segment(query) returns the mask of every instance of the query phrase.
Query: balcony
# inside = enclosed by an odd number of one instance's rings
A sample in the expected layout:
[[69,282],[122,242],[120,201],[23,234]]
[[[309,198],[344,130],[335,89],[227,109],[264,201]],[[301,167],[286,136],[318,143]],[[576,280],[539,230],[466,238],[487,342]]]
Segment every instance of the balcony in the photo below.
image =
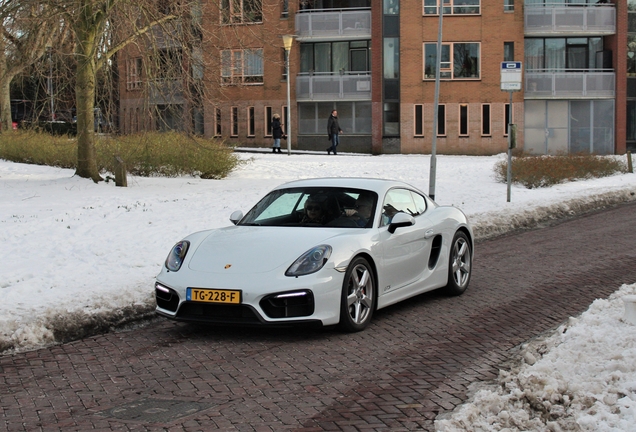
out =
[[295,15],[295,24],[297,39],[300,41],[346,39],[350,40],[359,39],[369,39],[371,36],[371,9],[332,10],[315,9],[307,11],[301,11]]
[[524,11],[524,36],[571,36],[610,35],[616,33],[616,10],[614,5],[609,3],[597,5],[593,4],[586,5],[582,4],[575,4],[565,5],[561,3],[557,4],[544,3],[546,4],[525,4]]
[[302,73],[296,76],[296,101],[322,101],[345,100],[371,100],[371,74],[366,72],[362,73],[358,72],[345,72],[341,74],[325,73]]
[[526,71],[524,79],[524,99],[606,99],[615,97],[615,73],[611,70],[599,69],[590,71],[576,70],[545,71],[537,70]]

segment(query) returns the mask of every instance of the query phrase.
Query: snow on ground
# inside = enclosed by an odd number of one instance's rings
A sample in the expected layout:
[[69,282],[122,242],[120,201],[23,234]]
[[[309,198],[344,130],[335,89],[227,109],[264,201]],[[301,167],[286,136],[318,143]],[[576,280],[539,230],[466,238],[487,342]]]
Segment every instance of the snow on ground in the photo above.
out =
[[[232,210],[248,211],[270,189],[286,181],[314,177],[371,177],[403,180],[429,193],[429,155],[351,155],[243,153],[239,154],[247,162],[224,180],[203,180],[191,177],[167,178],[128,177],[128,188],[118,188],[111,182],[94,183],[74,176],[71,170],[0,161],[0,239],[4,252],[0,265],[0,353],[6,354],[50,345],[73,336],[77,337],[105,330],[138,317],[151,316],[154,309],[153,282],[172,244],[191,232],[228,225]],[[529,344],[525,352],[526,363],[512,373],[501,372],[499,387],[476,392],[473,402],[465,405],[451,417],[437,422],[439,430],[479,430],[568,430],[574,423],[584,430],[615,431],[636,430],[636,326],[621,319],[621,296],[636,292],[636,285],[623,286],[609,299],[594,301],[589,311],[559,330],[550,338]],[[493,165],[507,156],[503,154],[489,157],[437,156],[435,197],[438,204],[459,206],[470,218],[480,239],[624,201],[636,200],[636,174],[625,174],[531,190],[512,185],[511,202],[506,202],[507,186],[494,180]]]

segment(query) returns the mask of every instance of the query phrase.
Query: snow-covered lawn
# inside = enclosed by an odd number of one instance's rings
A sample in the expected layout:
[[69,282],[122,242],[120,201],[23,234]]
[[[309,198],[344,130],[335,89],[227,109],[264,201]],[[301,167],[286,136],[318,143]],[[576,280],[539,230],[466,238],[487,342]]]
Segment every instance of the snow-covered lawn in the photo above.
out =
[[[4,249],[0,267],[0,353],[28,350],[56,343],[59,336],[83,329],[105,327],[145,314],[152,314],[154,307],[153,282],[171,246],[187,234],[200,230],[228,225],[232,210],[247,210],[271,188],[289,180],[314,177],[373,177],[403,180],[429,193],[429,155],[356,155],[296,154],[244,153],[248,163],[223,180],[203,180],[196,178],[128,178],[128,188],[118,188],[111,182],[95,183],[75,177],[70,170],[0,161],[0,241]],[[584,430],[607,431],[636,430],[636,326],[621,320],[621,295],[636,293],[636,285],[620,287],[610,299],[598,299],[585,314],[547,340],[538,348],[530,344],[525,358],[541,357],[536,352],[548,352],[533,365],[525,364],[512,374],[502,373],[499,389],[481,391],[450,419],[437,422],[439,430],[566,430],[575,423]],[[481,239],[545,220],[635,199],[636,175],[628,174],[575,182],[538,190],[512,186],[511,202],[506,202],[506,185],[494,181],[493,165],[506,155],[484,157],[438,156],[435,197],[439,204],[459,206],[469,217]],[[537,417],[545,411],[547,422]]]

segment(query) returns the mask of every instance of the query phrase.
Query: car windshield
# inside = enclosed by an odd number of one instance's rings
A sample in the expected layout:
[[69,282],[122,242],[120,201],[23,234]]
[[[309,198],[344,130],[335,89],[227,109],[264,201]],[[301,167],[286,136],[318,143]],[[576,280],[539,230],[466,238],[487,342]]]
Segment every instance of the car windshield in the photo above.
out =
[[377,194],[371,191],[347,188],[333,188],[307,187],[303,188],[291,188],[272,191],[255,205],[237,225],[280,226],[329,227],[339,227],[366,228],[372,226],[377,200]]

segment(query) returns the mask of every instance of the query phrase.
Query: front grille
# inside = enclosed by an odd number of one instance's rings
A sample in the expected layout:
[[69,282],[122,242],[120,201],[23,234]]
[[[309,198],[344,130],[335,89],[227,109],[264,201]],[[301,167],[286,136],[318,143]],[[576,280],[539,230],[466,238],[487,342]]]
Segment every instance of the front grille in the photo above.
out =
[[[173,290],[162,285],[160,290],[156,285],[155,289],[156,301],[158,307],[172,312],[176,312],[179,302],[179,297],[177,293]],[[165,292],[166,289],[169,292]]]
[[309,316],[313,314],[315,308],[313,294],[310,290],[304,290],[298,292],[280,293],[267,296],[260,301],[260,306],[268,317],[273,318],[288,318]]
[[213,304],[190,302],[184,302],[179,309],[176,318],[182,320],[203,322],[216,323],[251,324],[260,324],[261,321],[253,309],[244,305],[231,305]]

